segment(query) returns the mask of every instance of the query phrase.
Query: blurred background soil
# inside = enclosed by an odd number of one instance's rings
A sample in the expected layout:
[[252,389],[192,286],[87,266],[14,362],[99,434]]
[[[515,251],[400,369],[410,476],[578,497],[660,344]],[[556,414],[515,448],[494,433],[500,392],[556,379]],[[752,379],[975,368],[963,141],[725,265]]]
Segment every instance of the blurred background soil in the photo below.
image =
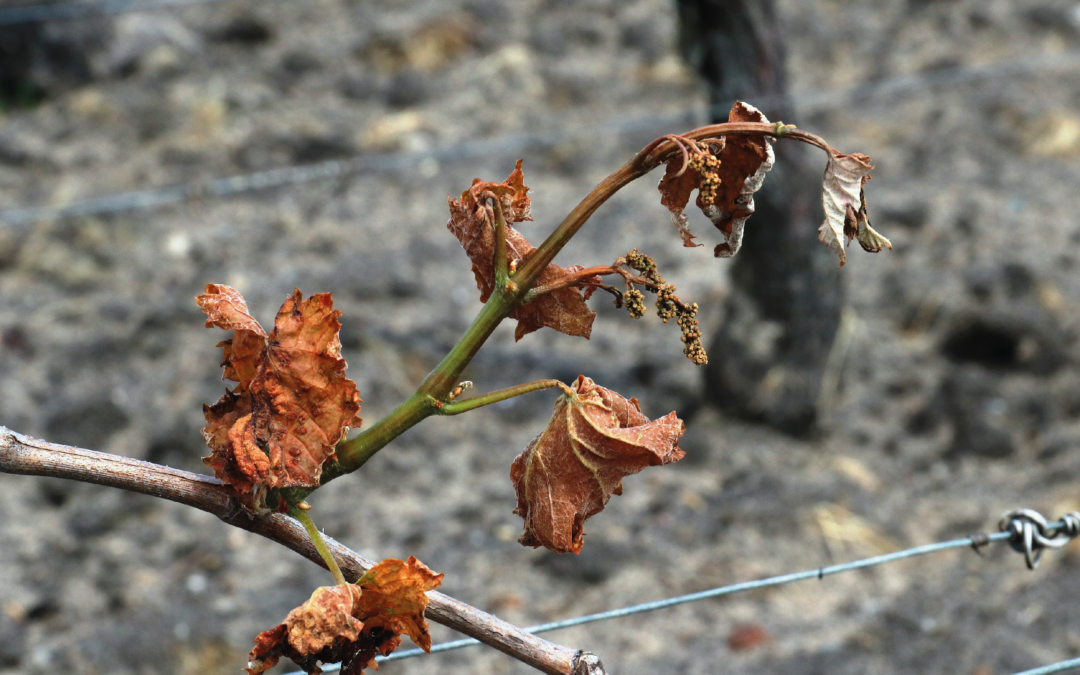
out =
[[[1080,507],[1080,222],[1080,70],[1075,61],[1017,72],[992,64],[1080,50],[1080,4],[1060,0],[784,0],[778,4],[798,125],[877,163],[867,192],[872,220],[895,247],[874,257],[854,247],[842,272],[846,304],[817,434],[800,439],[722,415],[702,399],[702,373],[682,355],[677,328],[650,316],[635,322],[600,293],[591,303],[600,313],[591,342],[542,331],[514,344],[511,324],[502,327],[466,373],[481,392],[536,378],[587,376],[641,402],[650,418],[676,410],[687,420],[684,461],[627,479],[626,492],[586,525],[587,544],[578,557],[521,548],[508,466],[545,423],[555,396],[542,392],[459,418],[426,420],[352,476],[336,481],[312,498],[314,519],[331,535],[373,559],[414,555],[447,577],[441,590],[522,626],[990,530],[1003,510],[1026,505],[1054,517]],[[666,0],[262,0],[229,0],[185,8],[8,27],[0,29],[0,207],[60,205],[84,198],[359,155],[407,153],[396,167],[224,198],[208,196],[157,208],[0,226],[0,425],[47,439],[204,472],[201,405],[221,396],[219,333],[206,330],[193,298],[208,281],[235,285],[266,324],[291,289],[331,293],[343,314],[342,348],[373,422],[401,401],[454,343],[480,307],[468,260],[446,227],[446,201],[477,177],[501,181],[522,156],[536,220],[519,228],[537,243],[596,182],[656,136],[707,121],[707,96],[680,56],[676,9]],[[178,505],[80,483],[0,475],[0,673],[237,673],[256,633],[274,625],[330,576],[291,552]],[[1075,544],[1031,572],[1004,546],[977,556],[969,550],[548,634],[551,640],[598,653],[611,673],[927,674],[1004,675],[1080,654],[1080,549]],[[603,207],[558,260],[563,264],[604,265],[635,246],[652,255],[684,299],[699,302],[706,345],[721,323],[729,263],[708,253],[719,239],[700,213],[691,221],[706,248],[684,250],[655,189],[656,176],[636,182]],[[532,673],[492,649],[473,649],[383,665],[385,673]],[[922,84],[854,97],[842,93],[862,83],[909,76]],[[555,134],[543,143],[520,143],[525,132]],[[981,69],[990,76],[949,79],[959,69]],[[465,143],[437,161],[423,153]],[[434,625],[435,641],[457,637]]]

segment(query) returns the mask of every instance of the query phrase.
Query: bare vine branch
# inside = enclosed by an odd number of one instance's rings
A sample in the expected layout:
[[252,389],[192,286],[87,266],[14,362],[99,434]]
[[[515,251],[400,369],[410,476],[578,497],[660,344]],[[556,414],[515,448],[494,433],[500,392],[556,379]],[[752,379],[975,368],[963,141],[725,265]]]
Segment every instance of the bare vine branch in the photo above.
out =
[[[226,523],[257,534],[283,545],[325,568],[326,564],[302,525],[294,519],[282,514],[254,517],[243,510],[231,491],[214,478],[116,455],[56,444],[26,436],[0,426],[0,472],[5,473],[62,478],[123,489],[180,503],[213,514]],[[603,675],[605,671],[593,654],[561,646],[525,632],[516,626],[444,594],[432,591],[429,595],[428,618],[478,640],[543,672],[555,675]],[[325,535],[326,545],[337,561],[346,579],[354,581],[376,564]]]

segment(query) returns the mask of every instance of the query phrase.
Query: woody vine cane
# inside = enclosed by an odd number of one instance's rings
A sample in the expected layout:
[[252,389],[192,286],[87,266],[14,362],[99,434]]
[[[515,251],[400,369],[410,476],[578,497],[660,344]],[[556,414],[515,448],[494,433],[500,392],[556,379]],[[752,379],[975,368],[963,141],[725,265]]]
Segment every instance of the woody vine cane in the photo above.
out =
[[[623,476],[682,458],[678,442],[685,428],[674,412],[653,421],[642,415],[639,404],[581,375],[571,384],[546,379],[464,399],[463,370],[504,318],[517,319],[516,339],[547,326],[568,335],[589,338],[596,313],[586,304],[598,290],[609,294],[636,319],[645,314],[644,292],[655,294],[658,317],[679,323],[685,354],[697,365],[707,361],[696,319],[697,305],[683,302],[649,256],[634,249],[607,265],[561,267],[551,262],[601,204],[627,184],[665,163],[659,191],[685,247],[698,247],[684,211],[695,189],[697,206],[722,234],[713,254],[725,258],[737,254],[754,198],[774,160],[771,144],[777,138],[802,141],[826,150],[827,161],[823,182],[824,219],[818,237],[845,261],[847,243],[857,238],[864,249],[875,252],[892,245],[869,224],[863,187],[872,167],[864,154],[842,155],[818,137],[783,123],[772,123],[750,105],[736,103],[727,122],[657,139],[593,189],[537,248],[514,225],[533,219],[521,163],[504,183],[477,181],[457,199],[450,199],[450,229],[470,257],[483,308],[459,342],[404,403],[349,441],[347,430],[361,425],[359,391],[346,376],[338,336],[341,325],[328,292],[304,298],[298,289],[287,298],[269,331],[251,316],[238,290],[211,283],[197,300],[211,325],[233,332],[222,344],[224,377],[237,385],[206,411],[205,437],[213,453],[205,460],[244,515],[218,513],[228,520],[265,524],[247,528],[266,533],[284,527],[286,511],[303,524],[308,556],[317,554],[334,576],[336,585],[321,588],[275,627],[258,636],[247,668],[252,675],[263,672],[286,655],[310,673],[320,672],[319,662],[341,661],[344,673],[357,673],[397,647],[404,633],[423,649],[431,648],[425,617],[442,577],[416,560],[385,560],[359,576],[343,572],[309,516],[308,496],[324,483],[356,470],[404,431],[432,415],[454,415],[540,389],[560,388],[551,422],[514,461],[511,470],[524,527],[520,543],[564,553],[583,549],[585,520],[602,511],[612,494],[621,494]],[[103,477],[120,466],[106,461],[101,466],[70,468],[62,475],[152,493],[140,485],[141,474],[126,481]],[[579,658],[552,663],[518,653],[518,657],[548,672],[565,672],[588,665]],[[17,464],[7,450],[20,444],[4,442],[2,470],[46,474],[40,464]]]

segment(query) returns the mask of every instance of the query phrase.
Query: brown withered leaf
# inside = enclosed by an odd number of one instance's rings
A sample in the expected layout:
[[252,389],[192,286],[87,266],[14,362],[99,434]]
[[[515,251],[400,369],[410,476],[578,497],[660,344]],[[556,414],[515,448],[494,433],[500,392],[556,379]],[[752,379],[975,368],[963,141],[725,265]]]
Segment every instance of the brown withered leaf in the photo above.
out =
[[341,662],[341,672],[355,675],[362,672],[365,667],[375,667],[375,655],[389,655],[401,642],[400,636],[380,628],[367,630],[364,622],[356,616],[362,591],[358,586],[346,585],[318,588],[307,602],[290,612],[283,623],[257,636],[255,640],[256,646],[250,651],[247,672],[251,675],[258,675],[273,667],[283,657],[288,657],[308,673],[315,675],[322,672],[319,663]]
[[224,330],[234,330],[233,337],[218,344],[224,348],[224,357],[221,365],[226,369],[222,378],[240,383],[242,389],[246,389],[248,384],[254,378],[258,357],[265,349],[267,336],[260,324],[250,315],[245,300],[237,290],[225,285],[208,284],[203,295],[197,297],[196,302],[207,315],[206,328],[215,326]]
[[425,593],[435,589],[440,585],[444,575],[440,573],[435,573],[411,555],[408,560],[387,559],[376,565],[355,583],[363,589],[361,600],[361,612],[371,618],[365,620],[365,625],[370,628],[377,627],[399,634],[406,634],[420,647],[426,651],[430,650],[431,640],[424,614],[429,601]]
[[331,294],[315,294],[305,301],[298,289],[287,298],[276,318],[274,330],[268,335],[250,315],[239,292],[227,286],[210,284],[197,301],[209,317],[206,325],[235,330],[233,338],[220,344],[224,347],[224,377],[239,384],[212,406],[203,406],[208,426],[202,432],[213,453],[203,461],[214,470],[216,476],[239,492],[246,507],[257,512],[262,509],[262,498],[271,487],[317,487],[323,464],[334,455],[334,448],[350,427],[359,426],[360,399],[354,382],[345,377],[346,365],[340,354],[338,311],[333,310]]
[[[250,445],[243,445],[243,431],[247,429],[251,414],[251,397],[249,392],[238,393],[229,391],[213,406],[204,406],[204,417],[209,425],[203,429],[204,439],[212,450],[212,455],[203,459],[204,463],[214,470],[215,476],[232,487],[239,493],[244,504],[251,510],[256,510],[265,498],[267,478],[257,455],[253,456]],[[257,452],[269,463],[266,453],[260,448],[256,448]],[[236,443],[238,435],[242,443]],[[232,434],[234,428],[239,430]]]
[[865,184],[870,178],[870,171],[874,168],[868,156],[858,153],[847,155],[831,152],[823,178],[823,190],[822,197],[825,219],[818,231],[818,238],[840,256],[840,268],[846,263],[846,246],[853,238],[857,238],[864,250],[875,253],[892,246],[888,239],[878,233],[871,227],[866,209]]
[[[687,217],[684,212],[693,191],[700,186],[702,179],[701,173],[697,168],[688,165],[683,171],[683,160],[681,154],[667,163],[665,173],[658,185],[658,189],[661,193],[661,203],[669,210],[673,223],[678,230],[684,247],[698,247],[703,245],[694,242],[695,237],[690,230]],[[722,143],[724,139],[718,139]]]
[[[507,225],[506,231],[508,260],[522,266],[536,250],[512,224],[532,219],[530,202],[519,160],[515,169],[503,183],[491,183],[475,179],[472,186],[457,199],[448,198],[450,218],[446,226],[458,239],[470,259],[482,302],[486,302],[493,292],[495,283],[495,226],[492,214],[486,205],[485,193],[492,193],[500,200]],[[590,337],[595,314],[586,304],[580,289],[572,286],[543,295],[531,302],[516,308],[509,316],[519,321],[514,336],[519,340],[525,335],[546,326],[572,336]],[[537,280],[538,285],[547,284],[575,270],[550,263]]]
[[675,462],[686,454],[677,446],[685,426],[674,412],[650,422],[641,412],[637,399],[627,399],[580,375],[574,385],[566,389],[555,405],[553,416],[547,427],[513,462],[510,474],[518,497],[515,513],[523,517],[525,530],[518,542],[535,547],[542,546],[559,553],[580,552],[584,542],[583,525],[586,519],[603,510],[612,494],[622,494],[622,479],[647,467]]
[[[698,205],[725,237],[725,242],[716,246],[713,253],[717,257],[730,257],[736,254],[741,247],[745,222],[755,211],[753,195],[761,187],[766,173],[772,168],[775,158],[771,143],[764,137],[734,135],[728,138],[721,153],[719,171],[720,182],[714,204],[703,204],[699,198]],[[751,105],[737,101],[729,113],[729,122],[769,122],[765,115]]]
[[316,589],[309,600],[289,613],[283,623],[257,636],[249,657],[248,674],[257,675],[273,667],[283,656],[291,659],[311,675],[321,673],[318,663],[341,662],[341,672],[346,675],[358,675],[366,667],[376,668],[375,655],[389,655],[401,642],[401,634],[408,634],[424,651],[430,651],[431,640],[424,614],[428,601],[426,593],[440,586],[443,575],[434,573],[413,556],[406,561],[387,559],[376,565],[356,583]]
[[254,422],[257,436],[266,446],[274,479],[272,487],[295,487],[318,486],[322,463],[334,456],[334,449],[350,427],[360,426],[360,399],[355,383],[345,377],[346,364],[340,353],[340,311],[334,309],[330,293],[313,294],[306,302],[296,289],[280,309],[261,365],[250,386],[254,405]]
[[[732,135],[715,139],[711,144],[701,144],[713,156],[707,161],[717,163],[713,170],[699,163],[683,169],[684,160],[681,153],[673,155],[658,186],[662,196],[661,203],[668,209],[686,247],[696,246],[684,212],[693,190],[698,189],[697,205],[723,235],[725,242],[714,247],[714,255],[718,257],[732,257],[741,247],[745,222],[754,211],[753,195],[762,185],[765,175],[773,166],[774,154],[770,143],[763,137]],[[729,114],[729,122],[768,122],[767,118],[753,106],[737,100]]]
[[[543,327],[549,327],[567,335],[583,337],[587,339],[591,336],[591,329],[597,313],[588,308],[581,288],[569,287],[545,294],[530,302],[515,308],[508,316],[518,321],[515,331],[515,340],[519,340],[524,336]],[[561,277],[585,269],[580,265],[572,265],[566,268],[550,263],[541,273],[535,285],[542,285],[552,283]],[[524,242],[531,254],[532,247]],[[593,277],[596,282],[600,282],[599,277]]]

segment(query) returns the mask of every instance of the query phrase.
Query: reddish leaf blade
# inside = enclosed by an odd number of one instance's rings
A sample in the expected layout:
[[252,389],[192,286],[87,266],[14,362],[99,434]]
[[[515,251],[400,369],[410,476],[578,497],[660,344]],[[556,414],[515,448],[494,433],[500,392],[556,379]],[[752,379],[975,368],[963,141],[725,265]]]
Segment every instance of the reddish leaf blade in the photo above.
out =
[[345,377],[346,364],[340,355],[340,311],[333,310],[330,293],[316,294],[304,302],[300,290],[295,290],[278,313],[267,351],[251,389],[255,404],[255,421],[259,436],[266,444],[273,473],[272,487],[318,486],[322,466],[334,453],[334,448],[350,427],[359,426],[362,421],[358,415],[361,401],[355,383]]
[[[762,136],[732,135],[699,141],[696,150],[689,139],[679,138],[684,152],[673,155],[668,161],[666,172],[658,186],[661,193],[661,203],[668,209],[686,247],[696,246],[684,210],[694,189],[698,191],[696,204],[722,234],[725,241],[714,248],[714,256],[731,258],[741,247],[745,222],[754,211],[753,195],[762,185],[765,175],[773,166],[774,156],[770,143]],[[753,106],[737,101],[729,113],[729,122],[768,122],[767,118]]]
[[567,389],[557,402],[549,425],[514,461],[510,472],[517,494],[517,513],[525,520],[525,532],[519,540],[523,545],[543,546],[557,552],[580,552],[584,542],[583,525],[586,519],[603,510],[612,494],[621,494],[623,477],[637,473],[647,467],[675,462],[686,454],[678,447],[678,439],[684,432],[684,426],[674,413],[650,422],[640,411],[636,399],[627,399],[612,391],[596,385],[588,378],[580,375],[574,386]]
[[340,354],[340,312],[334,309],[330,294],[315,294],[306,301],[296,289],[279,311],[273,332],[268,337],[247,311],[242,295],[230,287],[211,284],[197,300],[208,316],[207,325],[233,329],[235,337],[223,343],[225,376],[240,383],[213,406],[203,406],[207,425],[202,432],[213,454],[203,460],[222,481],[236,489],[249,511],[264,511],[263,497],[270,488],[318,485],[323,464],[334,456],[334,448],[350,427],[360,426],[360,398],[355,384],[345,376],[346,365]]
[[[755,209],[753,194],[761,187],[765,175],[773,166],[774,156],[771,144],[762,136],[733,135],[728,137],[719,157],[720,161],[719,173],[720,183],[714,204],[702,204],[700,198],[698,205],[725,237],[725,241],[713,250],[716,257],[730,257],[736,254],[741,247],[744,225]],[[729,113],[729,122],[769,122],[767,118],[753,106],[737,101]]]
[[232,338],[219,344],[224,350],[222,365],[224,368],[223,379],[239,382],[242,388],[246,388],[255,374],[258,364],[258,360],[266,346],[266,333],[260,324],[250,315],[245,301],[239,291],[226,285],[207,284],[204,294],[196,297],[196,302],[207,315],[206,328],[215,326],[224,330],[233,330],[234,334]]
[[700,186],[702,179],[700,172],[689,166],[685,166],[682,156],[678,156],[666,164],[666,170],[658,185],[658,189],[661,193],[661,203],[669,210],[673,223],[678,230],[684,247],[696,247],[702,245],[694,243],[695,236],[690,231],[687,217],[684,212],[692,192]]
[[290,612],[283,623],[258,635],[249,657],[248,674],[258,675],[273,667],[283,656],[291,659],[309,673],[321,673],[318,663],[342,662],[341,672],[358,674],[366,667],[376,668],[375,655],[389,655],[400,643],[403,632],[426,651],[430,651],[431,640],[424,614],[428,601],[426,593],[440,586],[443,575],[434,573],[413,556],[406,561],[387,559],[376,565],[356,583],[316,589],[309,600]]
[[428,604],[427,592],[435,589],[440,585],[444,575],[433,571],[411,555],[408,560],[387,559],[378,564],[357,581],[357,585],[363,588],[360,612],[369,617],[364,623],[368,628],[381,627],[395,633],[409,635],[413,642],[426,651],[430,651],[431,639],[424,613]]
[[245,436],[244,431],[250,428],[252,405],[250,393],[227,392],[214,406],[204,406],[204,416],[208,425],[202,431],[205,440],[212,451],[212,455],[203,459],[204,464],[213,469],[216,477],[239,493],[246,506],[253,510],[258,510],[265,494],[268,476],[269,461],[264,451],[256,445],[252,446],[253,436]]
[[196,297],[196,301],[199,306],[207,315],[205,327],[209,328],[215,326],[224,330],[239,330],[251,332],[266,338],[266,333],[258,322],[250,315],[246,302],[238,290],[228,286],[216,284],[207,284],[204,294]]
[[[521,268],[536,250],[520,232],[509,224],[532,219],[530,203],[519,160],[513,173],[502,183],[490,183],[476,179],[470,189],[462,193],[460,200],[448,198],[451,216],[446,226],[458,239],[472,263],[472,268],[483,303],[489,299],[495,287],[495,228],[493,215],[486,206],[486,194],[494,195],[502,206],[506,222],[507,260]],[[549,293],[515,309],[509,316],[519,321],[515,332],[516,340],[545,326],[566,334],[588,338],[596,314],[586,305],[580,288],[570,287]],[[538,285],[550,283],[566,275],[568,270],[552,263],[545,268],[537,281]]]

